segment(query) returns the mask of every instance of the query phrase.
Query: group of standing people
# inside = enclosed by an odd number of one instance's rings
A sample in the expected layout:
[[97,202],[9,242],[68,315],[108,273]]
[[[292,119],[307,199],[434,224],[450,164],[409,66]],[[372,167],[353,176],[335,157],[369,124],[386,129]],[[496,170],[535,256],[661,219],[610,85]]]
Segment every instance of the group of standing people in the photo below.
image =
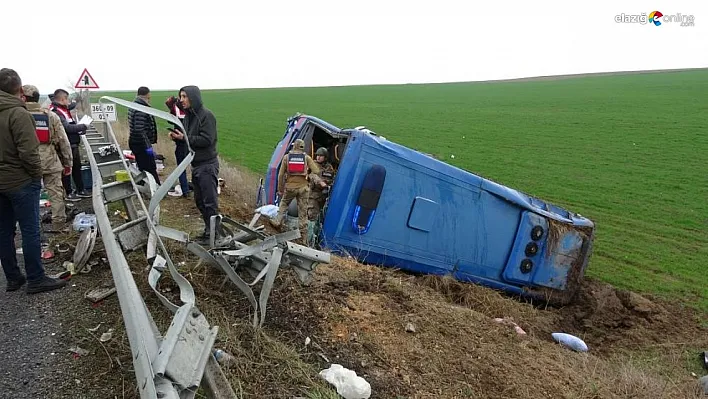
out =
[[[26,282],[28,294],[63,288],[65,281],[46,276],[41,259],[39,200],[42,184],[47,189],[52,205],[52,223],[54,229],[64,229],[67,221],[65,199],[71,201],[91,197],[84,188],[79,147],[88,126],[77,123],[71,112],[73,108],[67,91],[60,89],[49,95],[51,106],[43,109],[39,103],[40,92],[34,85],[23,85],[18,72],[4,67],[0,72],[0,259],[7,282],[7,291],[19,290]],[[184,171],[179,178],[179,190],[171,189],[170,194],[188,198],[192,192],[204,223],[204,231],[197,238],[197,242],[208,242],[211,217],[218,214],[218,176],[220,168],[217,149],[217,122],[213,113],[204,106],[200,89],[196,86],[186,86],[179,89],[178,97],[170,96],[165,103],[169,111],[181,120],[183,128],[173,123],[168,135],[175,144],[175,159],[178,164],[184,161],[191,149],[195,154],[191,162],[191,185]],[[326,197],[326,191],[334,179],[334,169],[327,160],[327,149],[317,149],[316,162],[304,152],[304,141],[296,140],[292,150],[283,158],[278,179],[279,192],[281,199],[279,213],[274,223],[279,227],[285,210],[292,199],[298,199],[300,228],[317,223]],[[159,186],[161,182],[156,166],[154,145],[158,142],[158,130],[154,117],[148,113],[130,108],[128,116],[130,133],[129,146],[134,155],[138,168],[152,175]],[[20,227],[26,276],[22,274],[16,258],[15,235],[18,221]],[[152,97],[149,88],[139,87],[135,103],[150,108]]]
[[[175,123],[169,129],[169,137],[175,142],[175,158],[178,165],[188,156],[190,147],[195,153],[191,163],[191,173],[192,179],[191,190],[185,171],[179,177],[179,191],[170,190],[170,194],[188,198],[193,190],[195,203],[201,214],[205,225],[203,233],[195,240],[202,243],[208,242],[211,216],[218,215],[218,186],[219,164],[217,147],[217,122],[213,113],[204,106],[200,89],[196,86],[185,86],[180,89],[177,98],[170,96],[165,103],[169,111],[181,120],[185,132]],[[157,184],[161,184],[156,165],[154,146],[158,139],[157,127],[154,117],[146,112],[130,109],[128,116],[130,133],[129,146],[135,158],[138,168],[153,175]],[[139,87],[135,102],[146,107],[151,106],[151,93],[148,87]]]
[[[52,206],[51,211],[53,229],[66,230],[66,213],[65,200],[73,201],[90,197],[83,184],[79,146],[88,126],[77,123],[71,112],[74,106],[70,101],[68,92],[60,88],[50,95],[51,105],[43,109],[39,102],[40,92],[34,85],[23,85],[19,75],[14,69],[2,68],[0,72],[0,260],[7,283],[6,291],[16,291],[27,283],[27,294],[49,291],[65,286],[66,281],[46,276],[41,257],[40,218],[39,204],[42,186],[46,188]],[[168,135],[175,143],[175,157],[179,164],[188,156],[190,147],[194,152],[191,167],[192,180],[191,189],[185,172],[180,175],[180,194],[187,199],[193,190],[195,201],[205,224],[204,231],[196,240],[203,242],[208,241],[211,217],[218,214],[218,183],[219,165],[217,149],[217,123],[213,113],[204,106],[198,86],[185,86],[179,90],[178,98],[170,97],[166,103],[170,112],[182,120],[183,129],[174,123]],[[157,125],[152,115],[130,108],[129,115],[130,136],[129,145],[135,156],[139,168],[153,175],[158,185],[160,180],[156,168],[154,146],[158,139]],[[18,266],[15,238],[18,222],[22,238],[22,251],[25,273]],[[150,106],[151,94],[147,87],[140,87],[135,101],[144,106]]]
[[[55,229],[61,229],[67,223],[64,198],[73,199],[79,196],[88,196],[83,187],[79,150],[80,136],[85,133],[87,126],[76,122],[71,116],[68,92],[61,89],[55,91],[51,97],[52,102],[49,108],[42,108],[39,103],[40,91],[33,85],[23,85],[18,72],[4,67],[0,72],[0,259],[7,282],[6,291],[16,291],[27,283],[27,294],[49,291],[63,287],[67,283],[63,280],[46,276],[41,257],[40,218],[39,203],[42,185],[47,189],[52,206],[52,224]],[[16,227],[19,222],[22,239],[22,250],[25,272],[24,276],[18,265],[15,241]],[[75,188],[70,185],[73,176]]]

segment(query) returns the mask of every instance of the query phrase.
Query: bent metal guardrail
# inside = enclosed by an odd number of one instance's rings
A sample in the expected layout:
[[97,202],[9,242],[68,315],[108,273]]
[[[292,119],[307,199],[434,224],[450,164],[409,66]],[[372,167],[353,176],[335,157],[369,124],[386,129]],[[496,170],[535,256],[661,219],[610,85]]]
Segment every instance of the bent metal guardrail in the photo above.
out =
[[[176,269],[161,239],[161,235],[183,237],[185,233],[159,225],[159,203],[194,157],[191,147],[187,156],[158,188],[152,175],[139,171],[129,163],[119,146],[110,122],[106,122],[103,135],[92,128],[81,140],[87,151],[92,174],[93,200],[94,211],[111,269],[131,349],[138,390],[142,399],[165,398],[185,399],[194,398],[200,383],[204,382],[206,391],[214,398],[235,398],[235,395],[211,353],[218,330],[218,326],[211,326],[196,305],[194,291],[190,283]],[[144,302],[123,252],[139,248],[147,242],[147,258],[154,260],[147,279],[160,300],[175,315],[164,337],[160,332]],[[100,101],[105,100],[164,119],[183,128],[179,119],[168,113],[105,95]],[[157,284],[165,269],[177,284],[182,305],[176,305],[158,291]],[[130,220],[113,228],[106,208],[109,203],[122,203]],[[124,181],[110,181],[118,170],[128,171],[128,179]],[[147,207],[140,193],[148,194],[151,198]]]

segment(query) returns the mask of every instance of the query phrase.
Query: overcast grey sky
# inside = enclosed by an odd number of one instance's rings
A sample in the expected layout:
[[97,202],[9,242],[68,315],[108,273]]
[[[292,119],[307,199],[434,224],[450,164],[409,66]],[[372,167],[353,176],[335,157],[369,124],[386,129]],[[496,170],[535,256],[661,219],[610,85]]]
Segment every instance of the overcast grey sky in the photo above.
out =
[[[86,67],[103,90],[134,90],[142,84],[154,89],[175,89],[190,83],[205,88],[227,88],[467,81],[606,71],[708,67],[708,1],[554,1],[529,1],[370,0],[250,1],[176,0],[114,0],[69,2],[37,0],[33,1],[5,1],[2,7],[0,66],[18,70],[24,82],[37,85],[43,94],[76,81]],[[616,22],[616,14],[648,14],[657,10],[666,16],[680,13],[694,16],[694,27],[682,27],[679,23],[664,21],[662,25]]]

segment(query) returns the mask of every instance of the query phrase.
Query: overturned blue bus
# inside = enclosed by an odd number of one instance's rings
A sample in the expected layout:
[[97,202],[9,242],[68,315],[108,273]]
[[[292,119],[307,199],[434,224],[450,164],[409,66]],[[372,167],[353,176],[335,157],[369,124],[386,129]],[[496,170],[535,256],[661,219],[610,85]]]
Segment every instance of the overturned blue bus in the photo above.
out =
[[[298,114],[289,119],[285,133],[273,152],[264,183],[265,204],[277,204],[277,175],[281,160],[295,139],[300,138],[306,142],[306,151],[312,156],[318,147],[326,147],[337,172],[324,215],[320,238],[322,247],[335,254],[352,256],[364,263],[381,265],[424,274],[448,275],[460,281],[477,283],[509,293],[563,304],[572,299],[582,280],[591,254],[594,237],[594,223],[587,218],[445,163],[427,155],[392,142],[364,128],[342,129],[315,117]],[[298,212],[291,203],[290,212]]]

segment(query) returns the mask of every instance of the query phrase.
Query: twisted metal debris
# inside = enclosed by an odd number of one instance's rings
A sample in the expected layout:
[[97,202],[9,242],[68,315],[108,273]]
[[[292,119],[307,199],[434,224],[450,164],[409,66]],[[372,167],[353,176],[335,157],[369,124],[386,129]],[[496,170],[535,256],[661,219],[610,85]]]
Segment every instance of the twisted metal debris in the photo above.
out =
[[[167,238],[186,244],[186,248],[226,275],[224,282],[230,280],[246,295],[253,309],[252,325],[261,327],[265,319],[267,302],[276,276],[281,267],[292,267],[303,285],[310,282],[316,263],[330,263],[329,254],[290,242],[300,236],[299,230],[295,230],[272,236],[264,235],[261,226],[255,227],[258,215],[246,226],[223,215],[213,216],[211,220],[209,249],[191,241],[187,233],[159,224],[160,202],[192,161],[195,152],[190,148],[187,156],[158,187],[152,175],[137,170],[127,159],[120,148],[110,122],[105,122],[105,132],[99,133],[93,126],[81,140],[87,150],[93,181],[93,203],[98,225],[112,272],[131,349],[137,383],[141,398],[193,398],[201,382],[211,398],[236,398],[234,393],[211,353],[218,331],[218,326],[211,326],[196,304],[195,293],[189,281],[179,273],[172,261],[162,239]],[[123,252],[146,246],[146,257],[153,260],[148,276],[148,283],[162,304],[174,314],[172,322],[163,336],[158,329],[136,284]],[[166,112],[109,96],[102,96],[100,102],[107,101],[163,119],[184,129],[179,119]],[[180,304],[175,304],[158,290],[160,279],[166,271],[179,287]],[[119,203],[123,205],[129,220],[113,228],[107,212],[108,203]],[[249,272],[255,279],[249,284],[237,273],[238,269]],[[115,171],[129,171],[127,181],[115,181]],[[258,301],[252,287],[262,281]],[[147,206],[142,194],[150,198]]]

